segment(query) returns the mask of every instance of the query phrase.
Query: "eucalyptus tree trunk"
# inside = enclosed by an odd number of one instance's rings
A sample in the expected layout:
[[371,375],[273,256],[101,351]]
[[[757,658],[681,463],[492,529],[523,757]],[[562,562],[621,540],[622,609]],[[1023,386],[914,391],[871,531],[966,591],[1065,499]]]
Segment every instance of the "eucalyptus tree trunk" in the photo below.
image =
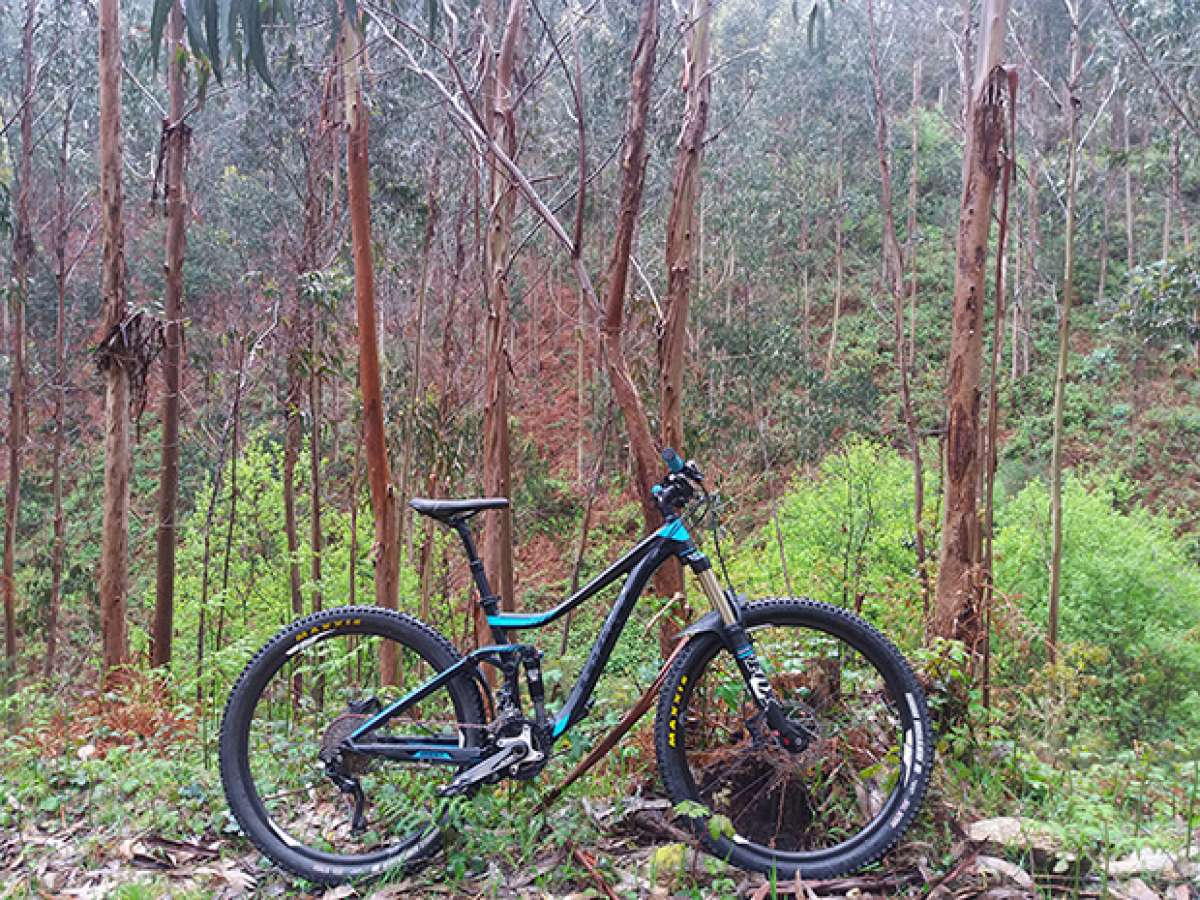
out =
[[[685,96],[682,124],[677,144],[666,235],[666,252],[667,287],[662,335],[659,348],[659,395],[662,445],[685,453],[682,414],[683,372],[684,351],[686,343],[693,260],[696,249],[696,221],[701,192],[700,173],[711,93],[711,76],[709,70],[711,21],[713,16],[713,0],[692,0],[690,15],[691,27],[685,51],[683,80]],[[683,587],[682,569],[678,560],[672,559],[660,568],[655,579],[657,593],[669,597],[681,596]],[[666,656],[682,623],[678,616],[668,613],[660,619],[660,650]]]
[[683,450],[682,393],[684,348],[686,341],[693,262],[696,249],[696,215],[702,187],[700,173],[711,93],[711,77],[709,72],[710,40],[713,0],[692,0],[690,15],[691,27],[684,55],[683,83],[685,90],[683,118],[677,144],[666,235],[667,290],[665,299],[664,324],[660,345],[659,390],[662,443],[666,446]]
[[[299,554],[298,519],[296,508],[295,471],[299,456],[302,433],[301,408],[302,384],[302,364],[300,356],[304,348],[298,326],[299,312],[297,308],[288,336],[289,345],[286,363],[286,389],[284,399],[284,451],[282,473],[282,489],[285,518],[285,536],[288,553],[288,570],[291,610],[294,617],[303,616],[304,610]],[[298,674],[294,680],[294,695],[297,702],[301,693]]]
[[[308,400],[310,415],[310,580],[312,584],[311,612],[323,609],[322,574],[323,547],[321,475],[321,431],[323,419],[321,361],[321,324],[317,304],[309,301],[306,320],[309,345]],[[327,205],[324,181],[327,173],[336,169],[336,159],[330,93],[327,89],[322,100],[306,169],[306,196],[299,276],[315,271],[324,227],[333,202]],[[332,459],[337,459],[337,448],[335,443]]]
[[[395,610],[398,606],[399,548],[396,500],[390,472],[384,426],[372,258],[368,158],[368,115],[362,92],[363,60],[363,42],[355,24],[343,17],[339,48],[348,129],[347,184],[355,278],[355,291],[359,356],[359,383],[363,405],[364,442],[375,533],[375,584],[377,605]],[[381,650],[381,678],[386,685],[396,681],[395,647],[385,643]]]
[[129,435],[130,371],[118,329],[128,313],[124,241],[121,127],[121,34],[117,0],[98,0],[99,150],[102,257],[100,286],[103,305],[103,332],[115,346],[100,357],[105,379],[105,434],[103,518],[99,581],[100,618],[103,674],[127,662],[128,522],[130,459]]
[[1126,262],[1127,270],[1131,270],[1136,266],[1135,223],[1135,208],[1133,190],[1130,129],[1129,122],[1130,113],[1128,95],[1128,88],[1122,92],[1121,102],[1115,107],[1119,115],[1123,158],[1123,184],[1126,240]]
[[[322,573],[323,541],[322,520],[321,465],[321,430],[323,418],[322,385],[319,362],[320,356],[320,334],[316,314],[311,312],[309,321],[310,353],[309,357],[311,361],[308,384],[308,398],[311,422],[309,463],[310,469],[310,580],[313,585],[310,608],[313,613],[323,609]],[[333,458],[337,458],[336,449]]]
[[[876,144],[881,176],[881,205],[884,216],[883,241],[884,268],[893,303],[893,348],[896,368],[899,375],[903,417],[910,449],[914,486],[914,540],[918,575],[921,585],[923,605],[928,610],[930,584],[927,563],[923,520],[924,498],[924,477],[919,434],[909,384],[910,361],[906,353],[904,310],[905,291],[903,258],[896,231],[890,161],[890,137],[887,121],[888,113],[878,50],[878,37],[872,0],[867,0],[867,9],[870,52],[869,58],[876,112]],[[915,205],[915,173],[909,198]],[[915,144],[914,140],[914,174],[915,170]],[[916,82],[914,75],[914,98]],[[910,235],[913,224],[910,220]]]
[[922,68],[921,60],[918,56],[913,63],[913,70],[911,116],[911,162],[908,204],[907,237],[907,251],[909,258],[910,277],[908,295],[909,303],[908,348],[907,359],[910,375],[915,376],[916,324],[916,315],[918,288],[918,272],[916,247],[918,218],[919,154]]
[[957,261],[952,317],[952,338],[948,365],[946,458],[942,535],[936,597],[928,627],[929,635],[963,641],[973,653],[982,637],[979,570],[981,525],[978,512],[980,471],[980,383],[983,319],[989,236],[994,196],[1001,169],[1000,150],[1004,132],[1004,103],[1007,75],[1001,63],[1006,23],[1008,0],[984,0],[978,58],[970,96],[963,190],[957,238]]
[[32,52],[32,41],[37,7],[36,0],[27,0],[22,37],[21,65],[22,71],[22,105],[20,115],[21,150],[18,165],[18,191],[15,212],[13,254],[12,261],[13,289],[9,294],[12,311],[10,326],[11,380],[8,438],[8,479],[6,492],[2,580],[4,603],[5,656],[10,675],[14,675],[17,649],[15,575],[14,571],[16,528],[19,508],[20,456],[25,437],[25,308],[29,290],[29,274],[34,251],[30,206],[32,169],[34,76]]
[[627,112],[621,163],[621,185],[619,207],[611,254],[607,266],[602,327],[606,363],[615,399],[625,421],[636,478],[635,489],[641,504],[647,532],[661,524],[661,517],[650,493],[659,465],[648,417],[630,373],[622,342],[625,316],[625,300],[633,241],[642,199],[647,156],[645,147],[647,120],[658,39],[658,0],[643,0],[632,61],[629,104]]
[[156,599],[151,640],[151,665],[169,667],[172,653],[179,461],[179,431],[182,354],[182,315],[183,265],[186,246],[186,210],[184,174],[185,157],[190,131],[184,120],[184,68],[186,61],[183,45],[184,23],[182,0],[173,0],[168,19],[167,79],[169,99],[168,115],[163,124],[164,203],[167,219],[165,258],[165,339],[163,364],[162,437],[158,505],[156,576]]
[[1179,218],[1185,254],[1190,254],[1192,249],[1191,230],[1187,207],[1183,200],[1181,188],[1181,131],[1177,128],[1172,138],[1170,165],[1171,193]]
[[440,209],[439,202],[440,168],[444,140],[440,139],[432,162],[427,191],[427,214],[420,258],[416,303],[414,359],[401,439],[399,526],[400,542],[407,545],[407,560],[412,565],[415,526],[405,529],[408,517],[407,503],[415,437],[415,420],[422,382],[424,333],[426,329],[426,309],[430,268],[434,240]]
[[[484,412],[483,487],[488,496],[510,497],[511,483],[508,378],[510,366],[510,305],[508,271],[512,227],[516,208],[517,188],[489,152],[489,212],[485,245],[485,264],[488,310],[486,333],[486,379]],[[514,83],[519,40],[523,25],[524,0],[510,0],[494,69],[486,82],[484,99],[490,136],[511,160],[516,156],[517,144],[515,108],[519,93]],[[486,514],[482,534],[482,557],[503,609],[514,609],[511,509],[502,509]],[[487,642],[489,633],[483,606],[476,604],[475,633],[477,641]]]
[[1023,279],[1025,295],[1021,305],[1020,365],[1019,374],[1024,377],[1029,375],[1031,368],[1031,356],[1032,308],[1037,286],[1037,255],[1040,245],[1039,167],[1036,154],[1030,158],[1028,170],[1027,195],[1027,215],[1028,229],[1024,260],[1025,273]]
[[1073,301],[1074,249],[1078,152],[1078,108],[1076,98],[1081,76],[1082,58],[1078,4],[1066,2],[1071,21],[1070,44],[1070,74],[1066,90],[1068,101],[1066,106],[1068,167],[1066,187],[1066,220],[1064,232],[1064,269],[1062,299],[1058,331],[1058,349],[1053,406],[1053,430],[1050,481],[1051,551],[1049,566],[1049,579],[1047,652],[1051,664],[1055,661],[1057,651],[1061,578],[1062,536],[1062,470],[1063,414],[1069,354],[1070,316]]
[[59,146],[54,233],[55,276],[57,295],[55,339],[54,411],[53,415],[54,429],[52,475],[53,517],[54,539],[51,554],[51,586],[46,625],[46,650],[44,660],[44,675],[48,679],[54,671],[57,653],[58,620],[60,612],[65,528],[63,505],[62,465],[65,449],[66,358],[65,315],[66,288],[70,270],[67,261],[67,241],[69,234],[67,191],[70,137],[75,95],[71,92],[65,100],[62,131]]
[[832,371],[837,341],[837,335],[841,311],[844,275],[844,210],[843,206],[844,186],[844,113],[839,113],[836,136],[835,206],[834,219],[835,243],[835,270],[834,301],[830,334],[825,363],[825,377],[829,378]]

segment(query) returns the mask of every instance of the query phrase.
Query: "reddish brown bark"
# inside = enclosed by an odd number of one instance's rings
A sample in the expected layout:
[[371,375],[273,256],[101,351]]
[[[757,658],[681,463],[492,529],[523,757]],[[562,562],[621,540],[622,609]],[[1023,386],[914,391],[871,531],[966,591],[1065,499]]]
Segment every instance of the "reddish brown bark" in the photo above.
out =
[[709,35],[712,16],[712,0],[693,0],[691,11],[692,26],[684,58],[683,80],[685,100],[682,124],[677,144],[666,236],[666,264],[668,279],[660,353],[659,390],[662,440],[664,445],[683,451],[682,394],[683,364],[692,277],[692,265],[696,247],[696,214],[701,192],[700,172],[711,91],[711,77],[709,71]]
[[[690,13],[691,28],[684,55],[683,83],[685,100],[682,124],[677,144],[666,237],[666,266],[668,279],[662,336],[659,349],[659,395],[662,445],[685,452],[682,415],[683,365],[687,331],[693,260],[696,249],[696,221],[701,191],[700,173],[711,91],[709,40],[713,8],[712,0],[693,0]],[[682,569],[678,561],[671,559],[658,571],[655,588],[661,595],[673,597],[683,591]],[[665,657],[682,623],[677,608],[660,619],[660,648]]]
[[174,0],[169,14],[168,29],[167,77],[169,97],[168,117],[163,122],[164,203],[167,219],[165,258],[165,338],[163,364],[162,437],[158,505],[156,580],[156,600],[151,640],[151,665],[169,667],[172,647],[179,463],[179,432],[182,355],[182,315],[183,265],[186,247],[186,206],[184,172],[185,157],[190,131],[184,120],[184,67],[186,60],[183,50],[184,19],[181,0]]
[[[127,662],[128,520],[130,458],[129,439],[130,373],[119,347],[101,358],[105,381],[105,459],[102,540],[99,579],[102,670],[105,674]],[[121,127],[121,33],[117,0],[98,0],[99,46],[99,149],[102,250],[101,293],[103,304],[102,334],[110,335],[128,314],[124,241]]]
[[647,532],[657,527],[661,519],[650,492],[661,464],[657,456],[647,414],[632,379],[622,343],[625,314],[625,301],[632,245],[642,198],[647,155],[645,148],[647,115],[658,40],[658,13],[656,0],[643,0],[633,57],[630,92],[621,165],[622,169],[620,203],[612,251],[607,268],[602,335],[608,371],[615,398],[625,420],[636,477],[635,489],[642,507]]
[[[339,44],[348,130],[347,187],[354,266],[359,355],[359,383],[363,405],[363,425],[368,479],[375,529],[375,572],[376,604],[396,610],[398,603],[398,522],[385,436],[378,348],[371,239],[368,155],[368,117],[361,84],[363,46],[361,36],[351,22],[344,20]],[[381,676],[385,684],[394,683],[396,674],[394,646],[385,642],[381,655]]]
[[999,153],[1004,131],[1004,99],[1007,77],[1000,63],[1008,0],[985,0],[979,60],[968,117],[969,125],[957,243],[957,257],[950,357],[948,362],[946,460],[942,538],[935,604],[928,625],[930,635],[960,640],[973,650],[982,638],[979,568],[981,528],[978,511],[980,472],[980,382],[985,281],[993,200],[1001,166]]

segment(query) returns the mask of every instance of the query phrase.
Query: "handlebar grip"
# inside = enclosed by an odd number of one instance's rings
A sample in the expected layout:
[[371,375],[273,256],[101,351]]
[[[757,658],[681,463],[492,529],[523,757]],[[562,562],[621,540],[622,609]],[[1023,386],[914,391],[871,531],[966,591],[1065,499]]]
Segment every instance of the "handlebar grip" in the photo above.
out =
[[680,473],[684,468],[684,462],[673,448],[667,447],[662,450],[661,455],[668,468],[671,473]]

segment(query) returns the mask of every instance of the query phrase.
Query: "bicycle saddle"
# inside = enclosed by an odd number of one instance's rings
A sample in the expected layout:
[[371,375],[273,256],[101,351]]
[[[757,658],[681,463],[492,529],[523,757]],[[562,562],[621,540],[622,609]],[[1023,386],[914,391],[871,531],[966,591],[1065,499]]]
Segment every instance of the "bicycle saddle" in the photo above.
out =
[[468,518],[483,510],[506,508],[510,505],[507,498],[498,497],[494,498],[483,498],[452,500],[439,500],[420,498],[413,498],[408,505],[417,512],[443,522],[447,522],[455,518]]

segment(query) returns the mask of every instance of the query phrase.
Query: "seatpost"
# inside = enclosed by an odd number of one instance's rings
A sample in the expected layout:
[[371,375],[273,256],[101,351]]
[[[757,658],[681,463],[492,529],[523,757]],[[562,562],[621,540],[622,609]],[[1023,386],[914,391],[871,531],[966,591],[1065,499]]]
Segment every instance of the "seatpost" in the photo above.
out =
[[479,595],[481,604],[486,614],[493,617],[500,611],[500,598],[492,593],[486,575],[483,562],[477,552],[471,531],[465,517],[455,517],[447,521],[457,533],[462,541],[474,582]]

